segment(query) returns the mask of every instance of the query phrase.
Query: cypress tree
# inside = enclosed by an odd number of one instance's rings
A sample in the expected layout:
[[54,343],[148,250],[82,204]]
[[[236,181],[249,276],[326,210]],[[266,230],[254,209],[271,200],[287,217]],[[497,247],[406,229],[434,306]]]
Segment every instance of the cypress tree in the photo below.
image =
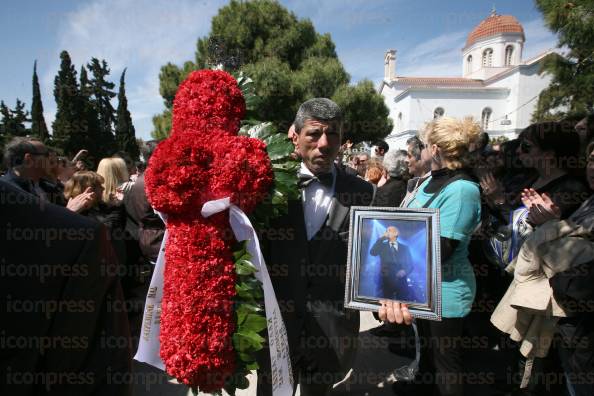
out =
[[115,122],[115,111],[109,100],[117,95],[113,90],[115,86],[113,82],[106,81],[110,71],[105,60],[100,61],[96,58],[92,58],[90,63],[86,66],[93,76],[89,81],[90,87],[93,97],[91,101],[97,115],[98,125],[97,156],[107,156],[112,154],[115,150],[114,128]]
[[126,70],[125,68],[121,75],[118,96],[117,121],[115,132],[115,135],[118,149],[127,153],[135,160],[139,160],[139,148],[136,139],[135,132],[130,113],[127,106],[127,100],[125,92],[125,76]]
[[83,64],[80,71],[80,92],[82,112],[82,116],[86,122],[87,130],[84,147],[80,147],[86,149],[93,155],[97,155],[101,151],[100,144],[99,124],[98,115],[91,99],[92,91],[85,66]]
[[32,84],[33,92],[31,110],[31,134],[36,136],[45,143],[49,140],[49,135],[46,123],[43,114],[43,107],[39,84],[38,78],[36,70],[36,61],[34,62],[33,79]]
[[82,111],[81,100],[78,83],[76,77],[76,72],[67,51],[63,51],[60,55],[61,63],[60,69],[54,81],[54,95],[57,106],[56,118],[52,124],[53,136],[54,144],[63,150],[66,155],[72,156],[84,147],[87,124],[85,119],[81,118]]
[[12,111],[13,119],[13,128],[12,136],[27,136],[31,131],[25,127],[24,122],[30,122],[31,120],[29,117],[29,112],[25,110],[25,103],[20,101],[17,97],[16,104],[16,108]]

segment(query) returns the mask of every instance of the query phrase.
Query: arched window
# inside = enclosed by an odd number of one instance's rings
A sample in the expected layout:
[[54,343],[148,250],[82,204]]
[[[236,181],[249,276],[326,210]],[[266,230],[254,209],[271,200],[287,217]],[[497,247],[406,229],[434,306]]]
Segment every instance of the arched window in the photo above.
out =
[[488,130],[489,128],[489,124],[492,112],[492,108],[487,107],[483,109],[481,119],[481,125],[483,130]]
[[485,67],[492,67],[493,51],[491,48],[487,48],[489,49],[484,50],[482,57],[482,66]]
[[437,107],[436,109],[435,107],[433,118],[435,119],[439,118],[443,116],[445,112],[443,108],[441,107]]
[[466,64],[468,73],[472,72],[472,55],[469,55],[467,58],[467,62]]
[[509,66],[512,65],[513,54],[514,50],[513,46],[510,45],[506,47],[505,52],[505,66]]

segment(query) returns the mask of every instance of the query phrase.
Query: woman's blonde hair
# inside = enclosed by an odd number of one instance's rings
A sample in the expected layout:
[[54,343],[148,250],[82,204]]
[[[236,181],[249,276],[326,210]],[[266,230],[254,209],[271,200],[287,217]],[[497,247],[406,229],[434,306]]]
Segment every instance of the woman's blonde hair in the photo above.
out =
[[425,127],[421,137],[424,142],[429,145],[435,144],[440,149],[440,153],[443,164],[450,169],[457,169],[463,167],[471,145],[476,143],[482,131],[480,125],[471,117],[467,117],[463,119],[458,119],[444,116],[428,123]]
[[100,161],[96,172],[104,178],[104,185],[103,183],[104,190],[102,200],[106,203],[112,202],[115,198],[117,188],[124,182],[128,181],[129,177],[125,161],[122,158],[117,157],[105,158]]
[[75,173],[68,181],[65,186],[64,191],[64,195],[66,199],[74,198],[84,192],[89,187],[93,188],[102,185],[104,181],[103,177],[96,173],[91,171],[80,171]]

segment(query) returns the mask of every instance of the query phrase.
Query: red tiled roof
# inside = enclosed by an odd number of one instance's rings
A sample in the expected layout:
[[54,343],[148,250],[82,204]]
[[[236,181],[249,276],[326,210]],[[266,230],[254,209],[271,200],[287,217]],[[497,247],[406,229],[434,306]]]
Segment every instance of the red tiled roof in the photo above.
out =
[[503,33],[521,33],[524,38],[524,31],[522,26],[515,17],[508,15],[502,15],[492,14],[481,22],[479,24],[469,35],[466,42],[466,47],[470,46],[481,39]]
[[484,85],[482,81],[478,80],[456,77],[396,77],[395,83],[409,86],[420,87],[481,87]]

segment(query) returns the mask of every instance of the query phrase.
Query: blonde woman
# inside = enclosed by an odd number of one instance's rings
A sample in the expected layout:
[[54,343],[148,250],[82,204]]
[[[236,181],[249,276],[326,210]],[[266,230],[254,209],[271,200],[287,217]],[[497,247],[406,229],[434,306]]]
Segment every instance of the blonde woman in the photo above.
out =
[[121,202],[125,193],[129,190],[129,177],[125,161],[122,158],[116,157],[105,158],[100,161],[96,172],[103,177],[105,181],[103,185],[104,189],[102,197],[103,202],[110,204]]
[[[480,220],[480,194],[478,185],[464,170],[470,146],[477,140],[481,131],[479,125],[470,118],[461,120],[448,117],[441,117],[427,125],[421,136],[426,154],[431,156],[431,176],[420,185],[415,195],[408,203],[409,208],[439,208],[440,218],[440,232],[442,272],[442,322],[422,320],[417,321],[420,336],[427,342],[421,344],[428,346],[421,354],[419,378],[424,380],[420,383],[395,383],[397,394],[408,394],[407,390],[417,395],[435,390],[438,395],[463,395],[463,347],[467,343],[463,339],[464,318],[469,314],[475,297],[476,283],[474,272],[468,258],[468,246],[472,235]],[[411,323],[411,318],[406,305],[396,302],[384,301],[379,313],[380,319],[400,323]],[[425,387],[432,387],[436,389],[421,389]]]

